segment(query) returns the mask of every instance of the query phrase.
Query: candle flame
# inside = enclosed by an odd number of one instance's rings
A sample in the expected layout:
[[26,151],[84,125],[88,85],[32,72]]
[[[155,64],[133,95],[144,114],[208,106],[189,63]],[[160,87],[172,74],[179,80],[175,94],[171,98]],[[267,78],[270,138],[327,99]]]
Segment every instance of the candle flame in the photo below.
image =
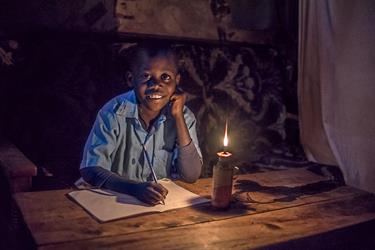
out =
[[228,145],[228,137],[227,133],[228,127],[227,126],[227,122],[226,120],[225,129],[225,133],[223,141],[224,148],[225,147],[229,146]]

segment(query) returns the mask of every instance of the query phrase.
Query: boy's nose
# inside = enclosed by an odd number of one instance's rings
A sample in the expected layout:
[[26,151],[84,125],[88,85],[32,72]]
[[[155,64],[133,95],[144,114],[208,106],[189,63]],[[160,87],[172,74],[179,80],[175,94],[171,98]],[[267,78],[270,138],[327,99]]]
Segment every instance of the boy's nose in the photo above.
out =
[[148,87],[154,86],[158,86],[159,85],[158,81],[152,78],[148,81],[147,82]]

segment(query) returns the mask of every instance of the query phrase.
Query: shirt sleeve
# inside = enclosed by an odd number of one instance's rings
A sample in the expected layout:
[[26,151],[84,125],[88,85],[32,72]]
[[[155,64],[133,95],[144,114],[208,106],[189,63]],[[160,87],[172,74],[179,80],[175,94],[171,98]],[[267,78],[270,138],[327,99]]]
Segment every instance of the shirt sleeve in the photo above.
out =
[[192,140],[189,144],[183,147],[178,148],[178,153],[177,162],[178,170],[180,175],[185,181],[190,182],[195,182],[200,176],[202,169],[203,162],[196,131],[196,120],[194,114],[188,109],[186,109],[185,116],[185,121],[189,131],[190,136]]
[[97,188],[104,188],[112,190],[117,192],[130,194],[131,195],[137,195],[137,193],[142,187],[142,183],[133,183],[128,181],[122,177],[106,169],[99,167],[90,167],[88,168],[84,168],[80,170],[80,174],[85,181],[91,185]]
[[80,169],[88,167],[98,166],[111,171],[112,160],[111,155],[116,148],[117,142],[117,137],[119,133],[119,127],[116,115],[107,108],[100,110],[95,121],[92,129],[86,142],[84,149],[82,161],[80,167]]

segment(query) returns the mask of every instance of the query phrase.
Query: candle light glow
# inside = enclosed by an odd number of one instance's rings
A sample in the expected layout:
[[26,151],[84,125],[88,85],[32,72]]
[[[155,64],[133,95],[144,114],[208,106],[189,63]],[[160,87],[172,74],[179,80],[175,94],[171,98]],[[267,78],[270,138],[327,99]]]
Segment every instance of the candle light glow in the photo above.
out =
[[228,134],[228,124],[226,120],[225,128],[225,132],[223,141],[224,149],[222,152],[218,152],[217,155],[222,158],[227,158],[231,156],[233,154],[227,151],[227,147],[229,143]]
[[227,122],[226,120],[225,129],[225,133],[224,137],[223,142],[224,147],[227,147],[228,146],[228,142],[227,127]]

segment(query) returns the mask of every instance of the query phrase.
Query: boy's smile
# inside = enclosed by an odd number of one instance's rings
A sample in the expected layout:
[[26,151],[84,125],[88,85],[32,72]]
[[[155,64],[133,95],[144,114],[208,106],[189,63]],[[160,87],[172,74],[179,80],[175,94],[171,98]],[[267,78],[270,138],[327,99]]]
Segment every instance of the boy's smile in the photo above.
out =
[[174,93],[180,79],[180,76],[172,59],[167,56],[159,55],[151,58],[146,54],[142,54],[138,64],[133,70],[132,80],[134,88],[139,104],[139,108],[144,112],[146,112],[150,115],[157,116],[164,107],[169,103],[170,99]]

